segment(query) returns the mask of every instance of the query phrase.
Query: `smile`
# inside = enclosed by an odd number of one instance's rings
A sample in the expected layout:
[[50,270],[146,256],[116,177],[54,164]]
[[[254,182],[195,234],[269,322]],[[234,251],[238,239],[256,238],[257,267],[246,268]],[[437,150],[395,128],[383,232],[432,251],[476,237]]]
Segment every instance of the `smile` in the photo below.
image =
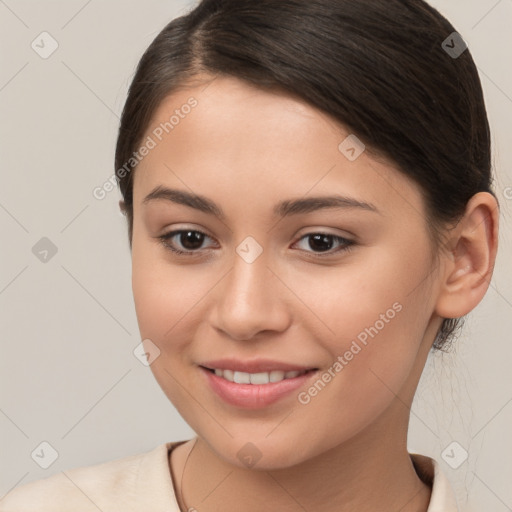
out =
[[274,370],[269,372],[247,373],[249,372],[236,371],[229,369],[210,369],[210,371],[214,372],[216,376],[220,377],[230,382],[233,382],[239,384],[246,384],[261,385],[278,382],[283,380],[297,377],[306,373],[309,370],[297,371],[298,370],[290,371]]
[[[318,368],[284,369],[275,369],[276,363],[266,366],[273,366],[273,369],[269,368],[265,371],[261,367],[265,364],[260,364],[251,372],[228,368],[228,364],[222,364],[225,368],[208,367],[199,364],[199,368],[204,376],[206,386],[219,398],[225,403],[239,408],[250,409],[264,408],[291,395],[307,384],[318,372]],[[237,367],[243,366],[238,363]]]

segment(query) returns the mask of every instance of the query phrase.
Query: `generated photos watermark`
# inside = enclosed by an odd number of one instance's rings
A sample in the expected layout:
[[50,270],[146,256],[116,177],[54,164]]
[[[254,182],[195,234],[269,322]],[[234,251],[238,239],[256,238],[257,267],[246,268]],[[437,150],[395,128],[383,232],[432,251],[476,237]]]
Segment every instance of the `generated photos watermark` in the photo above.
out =
[[300,404],[306,405],[324,389],[326,385],[332,381],[354,358],[357,355],[368,345],[369,341],[379,334],[395,317],[403,308],[402,304],[395,302],[385,313],[381,313],[378,320],[372,325],[363,329],[351,343],[350,348],[345,351],[343,355],[339,355],[330,367],[322,373],[312,385],[306,390],[300,392],[297,397]]
[[102,200],[107,196],[107,194],[115,189],[119,181],[128,175],[162,140],[166,135],[170,133],[187,117],[198,104],[198,100],[191,96],[180,108],[175,110],[173,115],[171,115],[168,121],[162,122],[148,135],[137,151],[133,152],[131,157],[114,173],[100,186],[95,187],[92,192],[95,199]]

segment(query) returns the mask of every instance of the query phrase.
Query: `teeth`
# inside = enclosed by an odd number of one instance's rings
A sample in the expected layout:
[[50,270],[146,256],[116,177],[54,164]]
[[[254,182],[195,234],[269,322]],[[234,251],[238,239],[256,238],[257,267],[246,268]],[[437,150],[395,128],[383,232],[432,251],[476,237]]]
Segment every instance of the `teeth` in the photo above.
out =
[[252,384],[259,385],[277,382],[281,381],[285,379],[294,378],[307,372],[306,370],[300,371],[290,371],[286,372],[279,370],[275,370],[268,372],[249,373],[230,370],[215,369],[214,374],[231,382],[242,384]]
[[240,384],[250,384],[250,379],[251,375],[248,373],[236,371],[234,373],[234,382]]
[[284,371],[276,370],[269,372],[269,378],[270,382],[276,382],[280,381],[284,379],[285,373]]
[[260,385],[263,384],[268,384],[270,380],[269,373],[267,372],[260,372],[262,373],[247,374],[250,375],[250,383],[252,384],[256,384]]

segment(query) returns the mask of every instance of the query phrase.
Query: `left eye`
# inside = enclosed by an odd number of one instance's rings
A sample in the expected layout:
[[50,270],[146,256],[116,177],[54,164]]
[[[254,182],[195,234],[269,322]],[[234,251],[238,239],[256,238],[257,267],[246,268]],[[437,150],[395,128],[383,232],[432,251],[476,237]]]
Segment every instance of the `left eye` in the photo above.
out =
[[[303,236],[297,243],[301,242],[303,240],[307,240],[309,247],[314,248],[316,247],[321,253],[329,252],[329,255],[340,251],[347,250],[355,242],[336,235],[325,233],[311,233]],[[331,250],[335,242],[339,244],[337,249]],[[314,255],[322,256],[322,254],[316,254]]]
[[[192,255],[194,253],[198,253],[205,239],[210,237],[201,231],[195,230],[175,230],[159,237],[165,247],[178,254]],[[336,235],[325,233],[309,233],[300,238],[297,244],[305,240],[311,249],[317,249],[312,253],[319,256],[327,252],[330,254],[348,249],[355,242]],[[177,248],[173,239],[177,239],[182,248]],[[336,242],[338,244],[338,248],[334,250],[331,249]]]

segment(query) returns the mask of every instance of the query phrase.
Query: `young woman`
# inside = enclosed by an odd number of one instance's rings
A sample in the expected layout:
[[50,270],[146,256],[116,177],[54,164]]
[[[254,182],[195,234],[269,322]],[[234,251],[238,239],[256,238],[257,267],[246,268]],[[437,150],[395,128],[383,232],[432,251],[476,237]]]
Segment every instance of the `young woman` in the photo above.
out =
[[145,355],[159,385],[197,435],[192,440],[166,443],[150,452],[62,473],[15,489],[1,502],[2,511],[192,511],[449,512],[458,510],[454,494],[435,459],[407,452],[407,432],[412,400],[429,351],[446,348],[460,319],[478,305],[488,288],[497,251],[498,204],[491,190],[490,135],[480,81],[469,50],[452,25],[423,0],[203,0],[193,11],[167,25],[143,55],[130,89],[120,125],[115,161],[128,227],[133,265],[133,291]]

